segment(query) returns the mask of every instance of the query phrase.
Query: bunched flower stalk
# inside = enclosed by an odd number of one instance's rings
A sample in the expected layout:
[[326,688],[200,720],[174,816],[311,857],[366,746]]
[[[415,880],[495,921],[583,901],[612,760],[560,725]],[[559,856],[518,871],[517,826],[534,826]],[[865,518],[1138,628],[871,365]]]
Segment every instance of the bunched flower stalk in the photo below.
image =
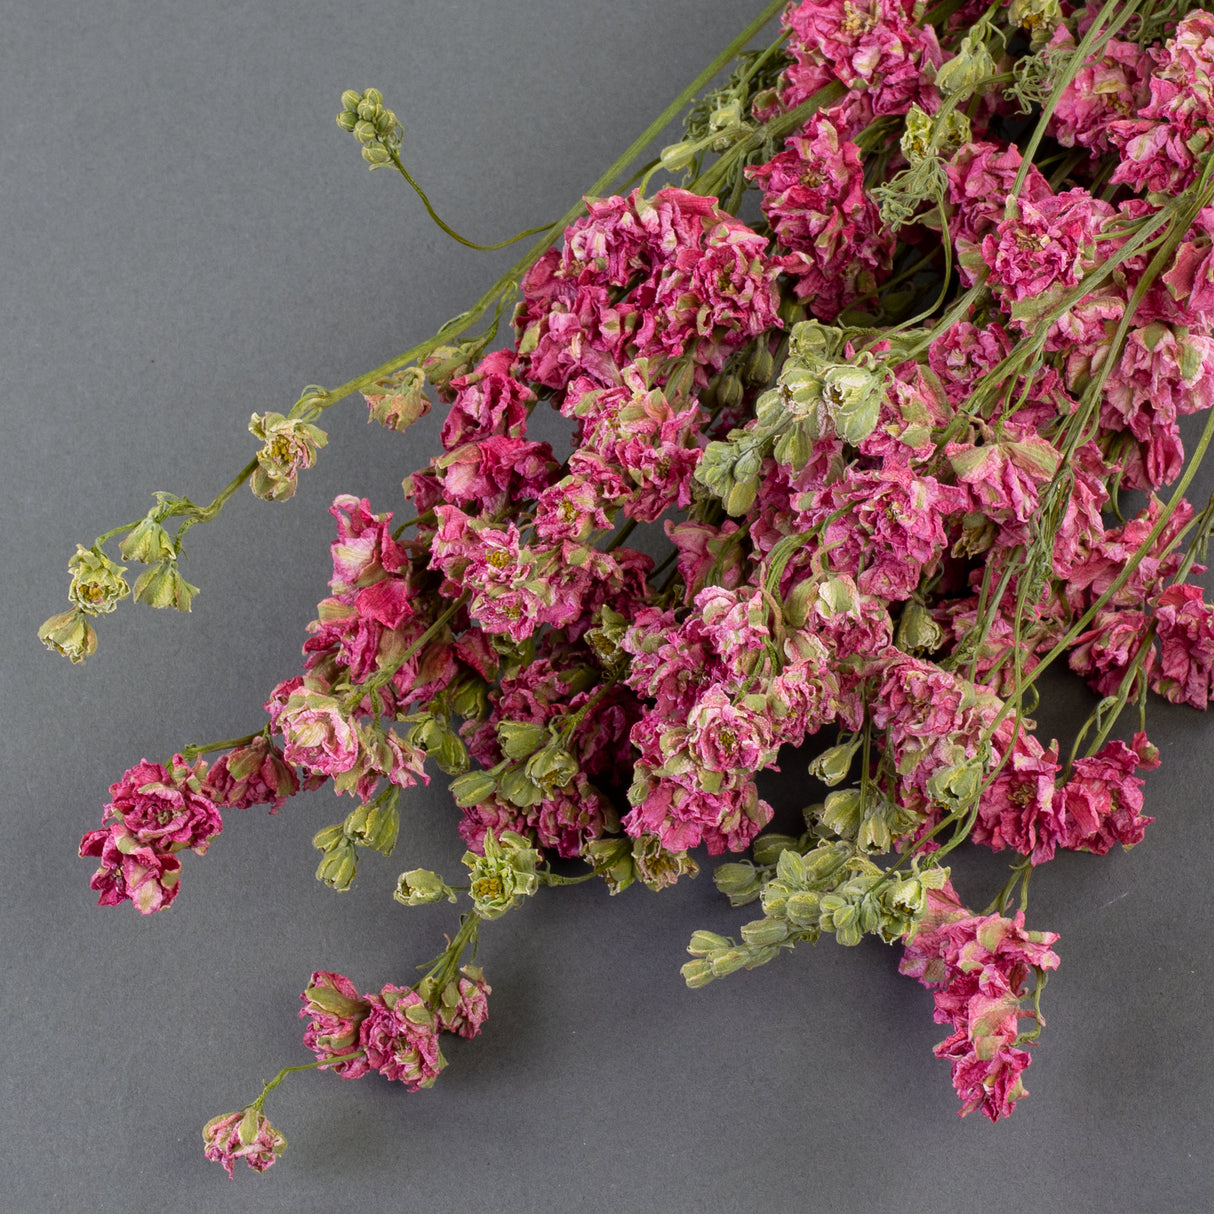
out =
[[[80,852],[98,858],[99,901],[157,911],[177,897],[182,849],[204,852],[229,810],[329,784],[356,807],[314,837],[324,884],[349,889],[361,847],[389,854],[402,843],[398,798],[436,770],[451,778],[469,885],[415,867],[401,873],[393,897],[407,906],[471,899],[449,944],[417,983],[362,994],[346,976],[318,970],[302,996],[313,1065],[352,1079],[373,1070],[416,1090],[442,1071],[441,1033],[476,1035],[491,992],[474,960],[478,933],[545,887],[600,876],[614,895],[639,881],[655,891],[698,871],[692,851],[735,856],[715,873],[730,902],[763,910],[733,938],[697,931],[683,975],[695,988],[829,934],[848,947],[871,935],[904,949],[901,969],[931,989],[962,1111],[1004,1118],[1021,1097],[1057,935],[1025,926],[1030,875],[1060,849],[1101,854],[1140,843],[1148,826],[1141,773],[1159,764],[1145,727],[1150,695],[1204,709],[1214,693],[1214,610],[1196,583],[1214,517],[1185,498],[1214,433],[1214,410],[1187,457],[1179,419],[1214,405],[1214,16],[1163,0],[1083,6],[977,0],[803,0],[768,6],[682,97],[689,100],[782,9],[780,33],[691,109],[684,138],[618,185],[669,112],[473,308],[409,351],[334,391],[309,386],[290,412],[253,415],[261,452],[206,508],[163,493],[145,519],[111,530],[71,559],[71,609],[42,626],[43,642],[77,662],[97,644],[90,620],[125,597],[186,610],[195,591],[177,571],[184,531],[213,517],[243,482],[266,500],[286,500],[326,440],[315,419],[351,392],[392,432],[442,405],[441,453],[405,479],[406,522],[347,494],[335,499],[331,589],[308,630],[302,668],[270,691],[261,731],[129,770]],[[755,776],[816,738],[809,770],[831,789],[794,837],[774,834]],[[448,233],[401,160],[402,126],[374,89],[343,94],[339,119],[373,168],[394,166]],[[1040,677],[1062,658],[1100,697],[1069,750],[1035,732]],[[267,1167],[283,1144],[260,1112],[266,1094],[249,1107],[208,1124],[208,1155]],[[963,906],[950,881],[966,842],[1015,854],[1010,880],[981,914]],[[528,436],[531,415],[546,402],[575,428],[568,454]],[[659,526],[669,553],[660,565],[630,542],[635,530]],[[103,545],[117,536],[122,559],[149,566],[130,589]],[[553,871],[551,859],[582,862],[581,877]],[[737,217],[750,190],[762,220]],[[506,344],[491,349],[514,295]]]

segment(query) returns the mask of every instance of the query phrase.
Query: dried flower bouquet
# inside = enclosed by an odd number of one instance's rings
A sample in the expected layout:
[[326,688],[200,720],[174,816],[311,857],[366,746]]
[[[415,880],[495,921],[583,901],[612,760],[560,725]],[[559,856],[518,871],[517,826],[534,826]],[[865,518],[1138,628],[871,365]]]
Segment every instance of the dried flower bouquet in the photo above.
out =
[[[1204,709],[1214,675],[1214,613],[1197,582],[1214,512],[1185,498],[1214,431],[1214,412],[1186,455],[1179,420],[1214,403],[1214,15],[1174,2],[804,0],[769,5],[568,214],[550,228],[476,304],[419,345],[338,389],[309,386],[289,411],[252,416],[258,453],[207,506],[162,493],[145,517],[108,530],[69,559],[71,606],[40,629],[46,646],[80,662],[97,646],[93,621],[125,599],[188,611],[196,591],[180,570],[184,537],[246,485],[266,501],[287,501],[328,440],[317,421],[340,400],[361,393],[372,421],[397,432],[440,405],[443,452],[406,478],[403,517],[351,495],[335,500],[331,587],[303,644],[304,666],[267,691],[266,720],[252,733],[135,764],[112,786],[100,825],[82,838],[100,903],[156,912],[176,900],[184,851],[206,852],[228,813],[329,784],[354,807],[315,836],[321,882],[349,889],[362,848],[389,854],[398,844],[401,791],[443,773],[451,782],[467,872],[459,879],[417,868],[402,872],[393,895],[407,905],[467,900],[447,946],[416,980],[365,991],[341,973],[315,971],[302,994],[303,1039],[315,1060],[283,1069],[252,1102],[204,1127],[207,1156],[264,1171],[286,1145],[262,1106],[289,1071],[317,1066],[349,1080],[375,1071],[414,1090],[432,1084],[443,1068],[442,1035],[477,1036],[492,992],[475,959],[480,930],[544,887],[586,880],[659,889],[697,873],[696,850],[724,857],[713,878],[734,905],[759,908],[734,938],[695,932],[683,977],[697,987],[829,933],[846,946],[872,935],[902,950],[901,970],[930,988],[961,1111],[1005,1117],[1021,1097],[1057,935],[1025,924],[1030,877],[1061,848],[1101,854],[1144,838],[1143,772],[1159,763],[1144,720],[1151,696]],[[402,127],[377,90],[343,93],[338,120],[372,168],[398,172],[452,237],[403,161]],[[777,834],[754,777],[804,748],[828,794],[806,809],[800,836]],[[1039,679],[1063,661],[1101,697],[1088,722],[1062,745],[1035,732]],[[965,906],[950,882],[951,856],[965,841],[1012,855],[1010,878],[982,910]],[[654,134],[728,64],[733,73],[689,109],[684,138],[626,178]],[[574,429],[569,453],[528,437],[528,419],[555,408]],[[779,34],[765,49],[743,50],[781,12]],[[665,547],[656,562],[635,539],[643,527]]]

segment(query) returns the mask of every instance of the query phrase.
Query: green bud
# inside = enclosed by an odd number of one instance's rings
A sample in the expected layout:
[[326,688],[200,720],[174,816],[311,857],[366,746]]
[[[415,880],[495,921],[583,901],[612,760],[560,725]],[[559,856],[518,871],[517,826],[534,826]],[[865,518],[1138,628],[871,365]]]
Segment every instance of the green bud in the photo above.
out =
[[830,831],[844,839],[854,839],[859,831],[863,816],[863,799],[860,789],[835,790],[827,796],[820,814],[820,820]]
[[119,601],[130,593],[130,588],[122,576],[126,567],[118,565],[97,548],[89,549],[77,544],[77,553],[68,561],[68,569],[72,576],[68,597],[71,602],[88,616],[112,612]]
[[178,571],[176,558],[168,558],[146,571],[137,579],[133,588],[133,596],[136,601],[158,608],[172,607],[179,611],[190,612],[192,598],[199,592],[199,588],[187,582]]
[[353,133],[355,137],[360,143],[367,144],[377,139],[377,131],[375,126],[372,122],[363,118],[357,121],[353,129]]
[[983,32],[974,31],[962,39],[956,55],[936,69],[935,83],[940,92],[946,97],[959,93],[972,91],[980,81],[996,74],[996,65],[985,43]]
[[347,110],[339,113],[336,117],[337,124],[344,130],[348,132],[352,132],[355,125],[359,120],[356,113]]
[[334,845],[324,850],[322,858],[316,870],[316,879],[338,892],[346,892],[350,887],[356,874],[357,864],[357,850],[353,842],[343,837]]
[[780,856],[784,851],[792,850],[795,854],[804,846],[804,842],[791,836],[772,833],[759,836],[751,847],[756,864],[764,866],[777,864]]
[[504,754],[508,759],[518,760],[528,758],[550,742],[550,735],[546,725],[502,719],[497,725],[498,740]]
[[537,787],[519,767],[504,771],[498,781],[498,794],[518,808],[529,808],[540,803],[544,798],[543,790]]
[[497,775],[482,770],[468,772],[451,782],[450,791],[457,806],[467,808],[481,803],[497,791]]
[[858,738],[852,742],[840,744],[829,748],[814,758],[810,763],[808,768],[809,774],[828,786],[833,787],[843,781],[849,773],[853,759],[862,742]]
[[744,967],[751,958],[747,950],[739,947],[727,949],[714,955],[710,961],[713,977],[718,978],[726,976]]
[[373,167],[390,163],[391,159],[389,152],[381,145],[377,143],[363,145],[362,156]]
[[740,930],[743,941],[749,946],[756,948],[776,946],[786,940],[790,933],[788,923],[777,919],[765,918],[744,924]]
[[399,815],[394,795],[387,798],[359,806],[347,816],[344,826],[347,836],[359,845],[377,851],[386,856],[391,855],[397,840],[399,829]]
[[718,934],[704,930],[698,930],[693,933],[687,948],[688,953],[698,957],[709,956],[734,946],[734,941]]
[[731,905],[737,907],[753,901],[758,897],[763,882],[753,863],[743,861],[721,864],[713,871],[713,879],[718,889],[729,898]]
[[676,173],[691,166],[699,149],[699,144],[689,141],[683,141],[677,144],[669,145],[661,150],[660,157],[661,168],[668,173]]
[[632,842],[629,838],[603,837],[584,845],[581,854],[583,860],[590,864],[595,874],[601,877],[607,885],[609,894],[614,895],[629,887],[637,879],[632,850]]
[[941,647],[944,641],[943,632],[923,605],[913,600],[908,600],[904,605],[894,641],[898,647],[906,652],[921,651],[931,652]]
[[363,98],[362,94],[354,90],[345,90],[341,95],[341,103],[345,111],[356,111]]
[[397,901],[409,906],[416,906],[436,903],[445,900],[452,903],[457,901],[456,894],[442,879],[439,875],[429,870],[416,869],[400,874],[393,896]]
[[45,621],[38,630],[38,639],[50,650],[68,658],[74,664],[82,662],[96,650],[97,642],[96,633],[81,609],[76,608],[58,614]]
[[450,694],[449,698],[452,709],[456,714],[465,719],[480,719],[486,714],[488,707],[487,687],[483,680],[468,678],[461,681],[449,690]]
[[124,559],[149,564],[176,556],[176,545],[165,529],[149,515],[139,522],[119,543],[119,550]]
[[704,959],[697,959],[684,964],[679,971],[690,989],[698,989],[707,985],[716,977],[711,963]]

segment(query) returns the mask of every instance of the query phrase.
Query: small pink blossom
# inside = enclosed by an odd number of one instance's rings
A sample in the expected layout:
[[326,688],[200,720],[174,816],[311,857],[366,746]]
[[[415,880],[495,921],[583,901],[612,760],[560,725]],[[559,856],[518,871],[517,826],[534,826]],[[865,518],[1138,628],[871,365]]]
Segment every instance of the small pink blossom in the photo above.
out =
[[454,1033],[466,1039],[477,1036],[488,1017],[488,997],[493,991],[484,978],[483,972],[478,966],[464,966],[458,977],[452,980],[438,998],[435,1014],[438,1025],[442,1031]]
[[341,974],[318,970],[312,974],[310,983],[300,997],[303,1004],[298,1015],[310,1021],[303,1035],[304,1044],[320,1059],[333,1061],[325,1068],[345,1078],[358,1078],[372,1068],[365,1055],[359,1053],[360,1027],[370,1010],[370,1002],[359,995],[353,983]]
[[286,1147],[286,1140],[255,1105],[242,1110],[214,1118],[205,1125],[202,1132],[205,1144],[204,1153],[206,1158],[219,1163],[227,1170],[230,1179],[234,1179],[234,1163],[242,1158],[254,1171],[263,1172],[273,1164]]
[[431,1086],[445,1064],[438,1042],[438,1030],[434,1017],[418,994],[413,990],[388,984],[379,993],[365,996],[370,1008],[359,1026],[359,1043],[365,1051],[368,1065],[389,1079],[403,1083],[411,1091]]
[[1205,602],[1200,587],[1182,583],[1168,586],[1157,598],[1152,613],[1160,646],[1160,660],[1151,682],[1151,687],[1173,703],[1187,703],[1199,709],[1207,708],[1214,689],[1214,608]]
[[100,858],[101,866],[90,880],[90,887],[99,893],[98,905],[117,905],[128,899],[144,915],[168,908],[178,893],[181,868],[180,860],[172,853],[158,851],[150,846],[142,845],[119,823],[111,823],[108,829],[99,829],[88,832],[82,837],[79,853],[82,857],[94,856]]

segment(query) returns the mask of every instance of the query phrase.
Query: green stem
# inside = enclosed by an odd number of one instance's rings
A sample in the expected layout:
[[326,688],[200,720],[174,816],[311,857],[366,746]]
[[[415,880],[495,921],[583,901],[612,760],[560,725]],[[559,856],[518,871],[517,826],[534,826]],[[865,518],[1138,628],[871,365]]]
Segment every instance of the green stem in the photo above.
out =
[[546,224],[528,229],[502,241],[491,244],[479,244],[464,237],[444,222],[434,209],[423,189],[407,170],[395,149],[384,146],[392,163],[421,200],[433,222],[446,234],[464,246],[477,251],[492,251],[506,247],[530,236],[551,230],[552,224]]
[[189,761],[203,754],[219,750],[226,750],[247,745],[259,738],[266,735],[264,729],[240,737],[211,742],[206,744],[188,745],[182,748],[181,753],[183,758]]
[[365,1055],[365,1050],[360,1049],[347,1054],[333,1057],[317,1059],[311,1062],[289,1066],[282,1068],[275,1077],[265,1084],[260,1095],[249,1107],[261,1112],[267,1095],[276,1087],[281,1084],[288,1074],[301,1071],[312,1070],[339,1062],[355,1059]]

